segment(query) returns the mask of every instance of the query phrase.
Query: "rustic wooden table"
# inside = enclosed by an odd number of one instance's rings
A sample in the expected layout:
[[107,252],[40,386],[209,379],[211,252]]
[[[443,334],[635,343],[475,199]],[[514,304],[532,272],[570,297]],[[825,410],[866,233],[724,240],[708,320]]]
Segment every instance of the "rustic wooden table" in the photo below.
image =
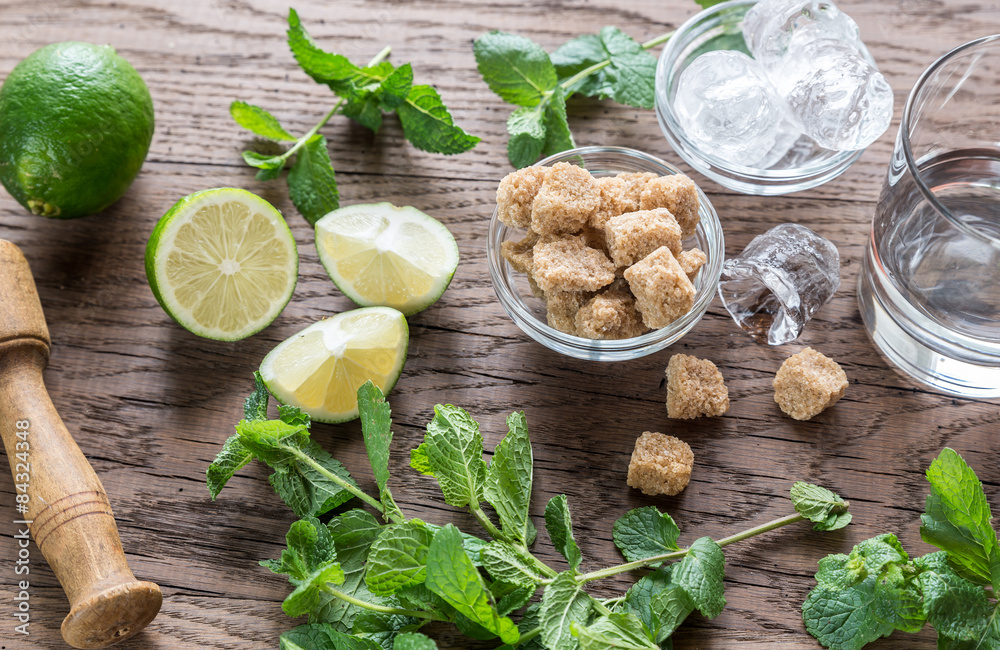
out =
[[[704,534],[719,537],[788,513],[787,489],[798,478],[831,486],[851,500],[855,520],[846,530],[823,535],[797,525],[727,548],[727,609],[713,622],[694,614],[676,636],[676,648],[818,647],[802,628],[799,611],[819,558],[881,532],[896,532],[914,554],[929,551],[917,534],[928,462],[947,444],[962,453],[983,479],[993,507],[1000,507],[996,402],[954,399],[913,384],[886,366],[863,332],[855,297],[857,271],[905,96],[923,68],[943,52],[974,37],[1000,32],[1000,4],[951,0],[844,1],[896,94],[896,121],[846,174],[825,186],[785,198],[737,196],[696,174],[721,216],[729,254],[736,254],[755,235],[781,222],[801,222],[837,243],[842,256],[842,288],[795,343],[776,348],[755,344],[735,327],[717,300],[695,330],[668,351],[623,364],[566,359],[527,339],[502,311],[491,288],[484,249],[496,182],[507,172],[504,125],[509,109],[480,81],[470,47],[473,37],[493,27],[523,33],[551,50],[575,35],[612,23],[642,41],[674,28],[698,10],[690,0],[515,2],[339,0],[335,3],[304,2],[296,8],[321,45],[364,61],[390,43],[395,61],[413,61],[418,81],[437,85],[459,124],[484,139],[473,151],[454,157],[423,154],[406,144],[391,118],[377,137],[340,117],[325,128],[345,203],[385,200],[419,207],[445,222],[457,238],[463,259],[450,289],[436,306],[411,319],[410,359],[391,398],[395,419],[392,486],[404,511],[433,522],[455,521],[472,531],[476,522],[444,505],[435,485],[405,464],[437,402],[461,404],[480,418],[489,449],[501,438],[506,413],[524,408],[531,428],[537,462],[533,515],[538,525],[547,498],[565,492],[576,513],[577,535],[589,568],[617,561],[611,523],[629,508],[653,504],[671,513],[689,541]],[[0,236],[21,245],[34,271],[54,344],[46,378],[54,401],[108,490],[134,574],[162,585],[165,599],[159,618],[124,648],[275,648],[278,635],[295,624],[279,608],[289,584],[256,564],[279,554],[292,514],[272,493],[260,464],[241,471],[216,503],[208,499],[203,472],[238,419],[256,367],[268,349],[311,322],[353,306],[333,286],[317,260],[311,229],[291,205],[283,182],[259,183],[239,157],[248,137],[228,116],[228,104],[237,97],[272,110],[293,131],[304,132],[331,106],[331,94],[299,71],[284,42],[286,5],[259,0],[168,3],[150,0],[0,2],[0,76],[39,46],[70,39],[113,44],[145,77],[154,98],[158,126],[144,169],[124,199],[99,216],[61,223],[27,215],[7,194],[0,195]],[[153,300],[142,269],[145,242],[159,216],[188,192],[219,186],[243,187],[262,195],[285,213],[299,244],[302,276],[292,301],[271,328],[238,344],[199,339],[174,324]],[[0,481],[0,648],[63,647],[58,629],[69,605],[33,544],[30,638],[14,634],[14,491],[6,469]],[[782,415],[772,400],[771,378],[784,358],[810,344],[840,361],[852,382],[843,401],[811,422],[798,423]],[[672,351],[713,358],[727,379],[733,406],[725,417],[679,423],[665,418],[663,370]],[[647,498],[624,485],[633,439],[645,429],[672,433],[691,443],[697,461],[691,485],[677,498]],[[634,146],[686,168],[666,145],[652,112],[576,97],[568,110],[578,144]],[[350,468],[364,488],[373,488],[356,423],[315,426],[314,437]],[[873,648],[934,647],[933,632],[873,643]],[[634,578],[624,575],[594,585],[608,595],[626,588]],[[543,531],[536,546],[544,559],[560,564]],[[463,647],[461,636],[442,628],[441,646]]]

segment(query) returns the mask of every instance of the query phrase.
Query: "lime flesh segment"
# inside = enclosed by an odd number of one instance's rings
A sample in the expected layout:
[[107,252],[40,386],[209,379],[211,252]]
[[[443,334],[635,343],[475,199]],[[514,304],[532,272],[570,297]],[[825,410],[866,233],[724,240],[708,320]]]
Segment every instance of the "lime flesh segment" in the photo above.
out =
[[388,306],[410,315],[426,309],[442,295],[450,283],[458,264],[459,254],[454,238],[443,224],[413,207],[396,207],[389,203],[350,205],[329,213],[316,223],[316,244],[320,259],[331,278],[341,291],[360,306]]
[[385,307],[372,307],[348,311],[313,324],[276,346],[263,360],[260,367],[261,376],[269,391],[282,403],[298,407],[319,422],[344,422],[358,417],[357,389],[370,380],[386,394],[392,389],[402,371],[408,346],[408,329],[405,317],[397,310]]
[[298,259],[295,241],[281,214],[266,201],[247,191],[233,188],[222,188],[195,193],[179,201],[158,223],[147,246],[146,259],[147,275],[154,295],[170,316],[192,333],[215,340],[235,341],[260,331],[275,319],[290,299],[297,280]]

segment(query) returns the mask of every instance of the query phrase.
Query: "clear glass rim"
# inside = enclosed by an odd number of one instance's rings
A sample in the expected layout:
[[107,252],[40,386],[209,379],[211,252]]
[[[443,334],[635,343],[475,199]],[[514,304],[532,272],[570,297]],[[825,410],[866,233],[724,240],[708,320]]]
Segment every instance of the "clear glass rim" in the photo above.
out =
[[690,18],[677,28],[661,53],[659,63],[664,73],[656,75],[657,110],[662,106],[662,115],[673,134],[688,151],[696,152],[703,160],[714,168],[738,175],[751,182],[776,182],[797,181],[805,175],[811,175],[846,164],[853,164],[863,153],[865,149],[839,152],[815,165],[776,170],[763,170],[728,162],[699,147],[686,136],[675,115],[672,104],[669,99],[668,76],[672,77],[672,66],[681,53],[683,37],[693,30],[698,24],[715,15],[734,8],[755,5],[760,0],[729,0],[705,9]]
[[919,172],[910,141],[910,132],[918,96],[923,90],[928,81],[956,56],[984,44],[1000,40],[1000,33],[975,39],[960,45],[939,57],[922,73],[911,90],[904,106],[900,128],[900,138],[907,170],[914,179],[916,185],[929,204],[942,216],[963,232],[977,239],[990,243],[1000,248],[1000,239],[989,236],[966,224],[955,216],[947,207],[943,205],[926,184]]
[[[494,209],[489,228],[487,254],[492,284],[501,304],[518,326],[538,342],[540,337],[558,346],[551,349],[577,358],[613,361],[635,358],[655,352],[673,343],[690,330],[704,315],[716,294],[724,256],[724,235],[717,213],[702,189],[697,187],[703,218],[707,216],[706,237],[711,249],[705,251],[709,258],[703,268],[705,287],[688,313],[666,327],[630,339],[608,340],[588,339],[564,333],[551,327],[534,316],[526,307],[518,296],[512,294],[502,279],[503,263],[499,253],[499,243],[505,233],[512,229],[500,222]],[[632,158],[649,166],[677,174],[684,174],[678,168],[645,152],[625,147],[607,146],[580,147],[555,154],[534,164],[549,165],[579,157],[604,155],[608,154]]]

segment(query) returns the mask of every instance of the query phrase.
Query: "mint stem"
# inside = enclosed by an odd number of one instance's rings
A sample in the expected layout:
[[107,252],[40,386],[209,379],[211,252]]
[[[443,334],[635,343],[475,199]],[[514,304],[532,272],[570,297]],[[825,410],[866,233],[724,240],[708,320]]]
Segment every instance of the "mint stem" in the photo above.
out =
[[526,632],[521,634],[518,641],[516,645],[520,645],[529,641],[540,635],[542,631],[542,627],[536,627]]
[[497,528],[488,518],[485,513],[478,504],[470,505],[470,511],[476,518],[480,524],[494,539],[506,541],[506,538],[500,529]]
[[[653,564],[683,558],[690,550],[686,548],[654,556],[580,575],[576,577],[577,582],[583,584],[595,580],[606,578],[633,570],[647,567]],[[722,547],[806,519],[801,514],[795,514],[786,516],[719,540],[715,543]]]
[[327,593],[349,603],[368,610],[380,613],[412,617],[438,621],[445,621],[446,619],[430,612],[426,612],[417,610],[409,610],[379,605],[353,597],[326,584],[321,588]]
[[308,455],[298,449],[291,447],[284,448],[298,459],[302,461],[311,467],[321,475],[338,485],[377,510],[380,514],[384,514],[384,508],[378,501],[361,490],[325,468]]
[[[561,83],[560,86],[564,91],[570,91],[574,85],[586,77],[610,65],[610,58],[594,64],[582,70]],[[676,33],[672,31],[654,38],[642,44],[641,47],[645,50],[650,49],[667,41]]]

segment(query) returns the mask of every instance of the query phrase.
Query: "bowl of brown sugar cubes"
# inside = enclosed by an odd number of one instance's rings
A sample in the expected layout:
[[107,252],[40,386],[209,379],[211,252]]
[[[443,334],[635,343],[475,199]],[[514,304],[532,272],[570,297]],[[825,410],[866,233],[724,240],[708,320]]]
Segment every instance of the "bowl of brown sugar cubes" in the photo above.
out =
[[697,185],[672,165],[637,150],[615,147],[583,147],[560,153],[507,175],[498,185],[497,206],[490,223],[488,255],[492,281],[500,303],[513,320],[530,337],[553,350],[578,358],[606,361],[634,359],[660,350],[679,340],[701,319],[715,295],[724,256],[723,233],[715,210]]

